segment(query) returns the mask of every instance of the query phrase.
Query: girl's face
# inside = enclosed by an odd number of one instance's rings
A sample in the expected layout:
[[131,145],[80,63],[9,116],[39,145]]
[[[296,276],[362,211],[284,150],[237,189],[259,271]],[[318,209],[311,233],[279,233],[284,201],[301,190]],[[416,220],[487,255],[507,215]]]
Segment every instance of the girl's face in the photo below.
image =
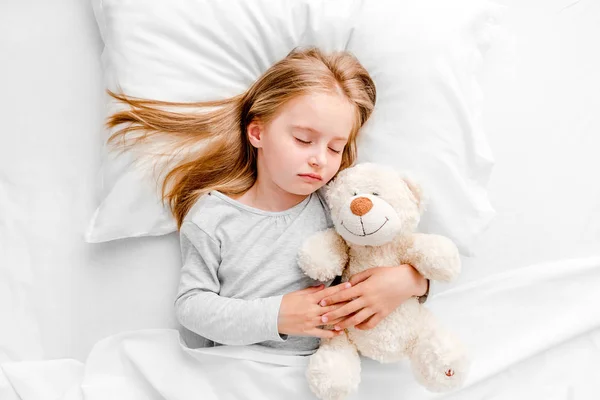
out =
[[339,170],[342,158],[342,153],[350,135],[355,115],[354,105],[341,94],[315,93],[298,97],[286,103],[269,123],[264,125],[258,121],[254,121],[248,125],[248,132],[251,143],[258,149],[258,179],[263,181],[267,179],[284,191],[298,195],[308,195],[326,184]]

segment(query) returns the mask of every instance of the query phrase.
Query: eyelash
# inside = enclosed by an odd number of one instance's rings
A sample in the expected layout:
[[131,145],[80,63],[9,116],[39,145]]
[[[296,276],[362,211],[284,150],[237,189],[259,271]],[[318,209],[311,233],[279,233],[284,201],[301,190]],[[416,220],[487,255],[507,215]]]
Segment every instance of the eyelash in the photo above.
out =
[[[305,141],[304,141],[298,138],[295,138],[297,141],[303,144],[310,144],[313,142],[307,141],[309,142]],[[330,148],[328,149],[337,154],[340,154],[341,152],[342,151],[337,151],[333,149]]]

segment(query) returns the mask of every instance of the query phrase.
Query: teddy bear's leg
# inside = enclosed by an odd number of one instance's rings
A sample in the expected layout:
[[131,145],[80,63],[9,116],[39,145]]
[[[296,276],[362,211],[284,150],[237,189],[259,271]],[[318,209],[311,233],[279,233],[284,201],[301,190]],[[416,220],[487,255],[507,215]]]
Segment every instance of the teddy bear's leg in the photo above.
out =
[[309,364],[306,375],[310,388],[317,397],[322,400],[342,400],[352,392],[357,390],[360,380],[361,367],[359,354],[355,346],[350,342],[346,333],[331,339],[323,339],[317,352],[310,357]]
[[468,359],[465,347],[455,335],[439,326],[430,311],[423,308],[423,327],[415,341],[415,345],[409,350],[409,355],[413,372],[417,380],[430,391],[437,392],[449,391],[462,386],[466,377],[470,363]]

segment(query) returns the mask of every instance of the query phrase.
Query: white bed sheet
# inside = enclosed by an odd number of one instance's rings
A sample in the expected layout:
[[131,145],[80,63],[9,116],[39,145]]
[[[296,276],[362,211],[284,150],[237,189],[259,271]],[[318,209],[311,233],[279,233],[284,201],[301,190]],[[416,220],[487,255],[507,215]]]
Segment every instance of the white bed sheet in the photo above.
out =
[[[180,262],[176,235],[121,241],[99,245],[85,244],[82,235],[96,202],[92,192],[100,161],[99,127],[102,122],[102,83],[99,57],[102,46],[89,4],[78,0],[56,2],[8,0],[0,3],[0,80],[0,216],[0,362],[73,358],[75,366],[84,361],[96,342],[110,335],[130,330],[175,327],[172,309]],[[571,1],[507,0],[506,24],[515,32],[517,65],[512,78],[503,71],[490,71],[484,86],[487,99],[485,121],[497,163],[490,184],[491,201],[499,213],[491,228],[481,239],[477,257],[465,260],[465,269],[458,283],[480,282],[487,277],[543,261],[600,255],[600,158],[595,158],[600,145],[599,88],[600,57],[595,41],[600,35],[600,3]],[[553,382],[544,356],[531,364],[506,366],[522,372],[532,381]],[[573,357],[573,366],[584,366],[585,351],[581,355],[570,341],[555,349],[556,361]],[[516,344],[539,330],[514,330]],[[579,337],[586,346],[597,341],[597,334]],[[511,382],[522,382],[505,369],[501,375]],[[573,306],[573,323],[586,318]],[[448,287],[434,284],[434,291],[440,292]],[[494,386],[481,383],[483,393]]]
[[[348,399],[471,399],[594,399],[600,391],[600,371],[597,367],[597,360],[600,355],[600,313],[596,312],[600,299],[600,257],[533,265],[460,286],[432,297],[429,307],[440,316],[447,327],[457,332],[466,342],[472,358],[472,367],[464,388],[451,394],[435,394],[426,391],[413,380],[407,361],[386,365],[362,358],[362,381],[358,391]],[[84,364],[74,360],[63,360],[5,363],[0,366],[7,384],[2,389],[8,394],[11,388],[23,400],[35,400],[41,393],[46,398],[60,399],[117,400],[186,399],[202,393],[203,400],[244,399],[313,399],[304,377],[308,357],[284,356],[260,352],[243,345],[191,350],[182,345],[177,330],[164,330],[126,331],[98,342]]]
[[487,73],[484,77],[484,124],[496,162],[489,184],[491,202],[498,213],[490,228],[480,239],[476,257],[467,260],[467,272],[459,279],[470,280],[489,275],[502,269],[517,268],[537,262],[600,254],[600,113],[600,96],[600,50],[597,42],[600,35],[600,2],[571,0],[501,0],[507,7],[503,22],[512,34],[513,44],[508,39],[490,50]]

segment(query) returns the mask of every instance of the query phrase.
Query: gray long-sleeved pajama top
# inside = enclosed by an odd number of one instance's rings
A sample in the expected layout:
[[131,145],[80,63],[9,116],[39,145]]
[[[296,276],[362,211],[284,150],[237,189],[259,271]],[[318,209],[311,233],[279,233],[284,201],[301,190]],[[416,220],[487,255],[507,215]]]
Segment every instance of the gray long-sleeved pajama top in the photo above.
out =
[[304,275],[297,263],[297,254],[303,241],[313,233],[332,227],[329,211],[321,193],[317,191],[292,208],[279,212],[270,212],[247,206],[217,191],[213,191],[199,199],[186,216],[180,230],[180,239],[183,265],[175,305],[176,316],[181,326],[181,337],[190,348],[224,345],[252,345],[259,349],[287,354],[312,354],[320,343],[316,337],[283,335],[278,333],[278,315],[283,295],[294,291],[321,283]]

